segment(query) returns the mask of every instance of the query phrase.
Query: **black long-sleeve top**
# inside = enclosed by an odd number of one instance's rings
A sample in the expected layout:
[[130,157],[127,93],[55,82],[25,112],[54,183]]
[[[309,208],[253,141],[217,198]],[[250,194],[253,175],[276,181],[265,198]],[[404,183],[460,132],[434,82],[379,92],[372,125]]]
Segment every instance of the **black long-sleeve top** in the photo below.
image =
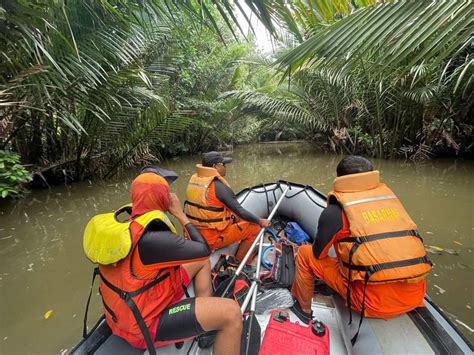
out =
[[318,259],[321,259],[327,257],[328,252],[331,246],[333,245],[336,234],[341,230],[343,226],[342,213],[342,209],[340,205],[336,202],[334,203],[330,203],[326,209],[321,213],[318,224],[318,228],[315,240],[312,248],[314,256]]
[[148,227],[138,243],[138,250],[141,261],[144,265],[158,264],[157,268],[171,267],[208,258],[211,254],[211,250],[207,242],[196,227],[190,223],[184,226],[191,240],[189,240],[170,231],[157,230],[153,228],[153,225]]
[[235,195],[231,188],[230,188],[220,181],[219,179],[214,180],[216,196],[218,200],[224,204],[241,219],[257,224],[259,224],[260,218],[255,215],[241,206],[237,200]]

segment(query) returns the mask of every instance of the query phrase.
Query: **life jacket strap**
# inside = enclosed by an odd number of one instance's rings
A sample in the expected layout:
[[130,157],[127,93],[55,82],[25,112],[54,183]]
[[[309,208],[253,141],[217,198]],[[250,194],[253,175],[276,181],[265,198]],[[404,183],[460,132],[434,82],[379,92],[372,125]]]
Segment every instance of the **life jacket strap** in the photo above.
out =
[[[352,268],[348,267],[348,282],[346,298],[347,306],[349,309],[349,321],[348,325],[352,323],[352,315],[351,300],[351,296],[352,276]],[[352,265],[352,260],[353,256],[357,250],[361,245],[361,243],[355,243],[352,247],[349,253],[349,265],[353,266]]]
[[417,258],[403,260],[391,262],[377,264],[371,265],[352,265],[351,263],[343,262],[342,263],[345,267],[352,270],[363,271],[373,274],[380,271],[393,268],[404,267],[419,264],[427,264],[432,265],[432,263],[426,254],[425,256]]
[[99,270],[98,267],[95,267],[93,271],[93,275],[91,284],[90,289],[90,290],[86,304],[84,317],[83,320],[83,337],[85,340],[88,336],[87,331],[87,320],[89,307],[92,293],[93,287],[95,280],[96,276],[99,274]]
[[118,320],[116,315],[114,311],[108,306],[104,299],[102,295],[102,292],[99,286],[99,293],[102,299],[103,305],[104,307],[111,316],[112,319],[116,324]]
[[213,219],[204,219],[190,215],[191,214],[186,214],[186,216],[190,219],[195,220],[202,223],[214,223],[218,222],[227,221],[232,219],[232,217],[221,218]]
[[134,291],[130,292],[125,291],[117,287],[108,281],[102,274],[99,269],[98,273],[105,284],[108,287],[113,291],[118,294],[121,299],[123,299],[133,314],[147,345],[148,350],[150,355],[156,355],[155,347],[150,334],[148,328],[142,315],[136,304],[132,298],[148,290],[154,286],[161,282],[170,276],[170,272],[167,272],[162,275],[146,285]]
[[351,236],[343,238],[336,242],[343,243],[347,242],[352,243],[362,243],[374,241],[383,239],[400,237],[413,236],[417,237],[422,239],[420,235],[417,230],[402,230],[404,231],[387,232],[381,233],[365,236]]
[[357,340],[360,330],[363,321],[365,317],[365,308],[366,302],[365,304],[366,298],[366,291],[367,285],[371,276],[372,276],[372,273],[368,272],[367,272],[365,276],[363,292],[362,304],[360,318],[358,327],[357,331],[351,340],[351,345],[354,346],[354,345]]
[[222,212],[226,209],[223,207],[205,206],[186,200],[184,203],[184,206],[189,205],[190,205],[199,209],[216,212]]

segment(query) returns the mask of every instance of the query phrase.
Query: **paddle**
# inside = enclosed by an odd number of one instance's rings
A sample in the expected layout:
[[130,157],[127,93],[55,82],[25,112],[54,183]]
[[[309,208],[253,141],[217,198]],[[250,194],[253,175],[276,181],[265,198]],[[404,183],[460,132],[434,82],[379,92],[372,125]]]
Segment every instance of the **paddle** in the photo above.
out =
[[[261,331],[257,320],[254,314],[257,294],[257,283],[255,279],[252,283],[248,293],[241,308],[242,314],[245,310],[250,300],[250,295],[255,294],[255,300],[252,299],[253,312],[251,311],[252,316],[244,325],[244,332],[246,324],[248,324],[250,337],[249,335],[250,344],[258,344],[257,351],[251,354],[257,354],[260,343]],[[257,279],[259,275],[262,245],[265,228],[261,228],[259,233],[252,244],[246,255],[245,255],[235,273],[221,295],[223,298],[231,288],[243,269],[247,261],[258,243],[259,243],[259,251],[255,278]],[[212,345],[217,331],[210,331],[200,336],[201,340],[201,347],[206,348]],[[270,221],[277,211],[287,192],[291,187],[287,186],[268,217]],[[188,351],[189,354],[195,346],[195,339],[194,339]],[[244,345],[248,351],[247,342]],[[255,349],[253,347],[249,349]]]
[[[244,320],[241,344],[241,354],[247,355],[252,354],[258,354],[261,342],[261,328],[255,315],[256,301],[258,290],[258,286],[257,281],[259,277],[261,264],[261,258],[263,242],[263,231],[257,236],[256,241],[258,240],[259,246],[257,260],[257,265],[254,277],[254,281],[252,283],[249,291],[242,305],[241,310],[244,313],[251,296],[252,298],[249,316]],[[274,218],[273,217],[290,187],[287,187],[280,198],[270,215],[268,219]]]
[[248,299],[250,294],[252,298],[249,316],[243,321],[243,331],[241,341],[241,354],[257,354],[260,348],[261,340],[261,328],[255,315],[256,300],[258,289],[257,281],[260,270],[261,253],[263,241],[263,234],[260,238],[257,266],[252,284],[248,294],[242,305],[241,310],[244,313],[248,303],[247,299]]
[[[263,236],[266,229],[262,227],[259,233],[255,239],[247,253],[242,260],[240,264],[232,278],[225,289],[222,295],[226,295],[240,274],[250,256],[253,252],[256,246],[261,238],[263,242]],[[291,188],[289,185],[283,192],[281,196],[277,202],[275,206],[269,215],[267,219],[271,220],[277,211],[287,192]],[[260,256],[259,258],[258,265],[260,264]]]

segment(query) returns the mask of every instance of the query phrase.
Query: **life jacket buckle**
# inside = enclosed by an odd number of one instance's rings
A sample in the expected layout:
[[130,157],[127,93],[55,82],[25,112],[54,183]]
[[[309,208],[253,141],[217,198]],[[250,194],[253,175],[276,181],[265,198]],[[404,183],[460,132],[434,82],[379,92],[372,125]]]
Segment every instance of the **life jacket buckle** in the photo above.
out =
[[124,291],[120,291],[119,293],[119,297],[124,300],[127,300],[129,297],[128,293]]
[[378,272],[377,271],[374,265],[370,265],[367,270],[366,275],[367,281],[374,273]]

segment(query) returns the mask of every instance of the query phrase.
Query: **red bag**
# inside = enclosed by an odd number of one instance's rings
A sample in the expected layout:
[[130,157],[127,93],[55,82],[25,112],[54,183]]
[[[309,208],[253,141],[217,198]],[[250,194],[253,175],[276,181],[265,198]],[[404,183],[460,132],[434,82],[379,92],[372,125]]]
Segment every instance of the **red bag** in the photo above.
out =
[[284,310],[274,310],[271,315],[259,353],[259,355],[329,355],[330,351],[330,341],[329,328],[321,322],[313,319],[308,326],[290,322],[288,312]]

